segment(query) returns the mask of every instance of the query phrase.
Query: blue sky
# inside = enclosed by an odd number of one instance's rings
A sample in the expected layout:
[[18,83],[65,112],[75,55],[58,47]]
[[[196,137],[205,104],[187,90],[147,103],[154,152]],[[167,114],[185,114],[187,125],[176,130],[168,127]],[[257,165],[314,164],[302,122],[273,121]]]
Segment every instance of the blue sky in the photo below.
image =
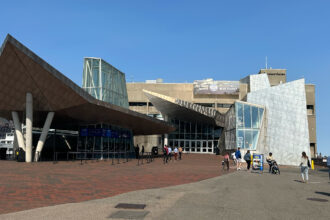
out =
[[237,80],[247,75],[256,73],[265,66],[265,56],[268,56],[268,65],[274,68],[287,68],[288,81],[304,77],[307,83],[316,84],[316,103],[318,151],[330,156],[330,149],[326,125],[330,125],[329,112],[329,91],[327,85],[330,80],[330,1],[309,0],[275,1],[256,0],[226,1],[187,1],[128,0],[112,1],[75,1],[71,0],[61,1],[11,1],[0,1],[0,38],[2,42],[8,32],[80,86],[82,75],[83,57],[101,57],[119,69],[126,73],[127,81],[143,81],[147,79],[163,78],[165,82],[191,82],[196,79],[213,78],[217,80]]

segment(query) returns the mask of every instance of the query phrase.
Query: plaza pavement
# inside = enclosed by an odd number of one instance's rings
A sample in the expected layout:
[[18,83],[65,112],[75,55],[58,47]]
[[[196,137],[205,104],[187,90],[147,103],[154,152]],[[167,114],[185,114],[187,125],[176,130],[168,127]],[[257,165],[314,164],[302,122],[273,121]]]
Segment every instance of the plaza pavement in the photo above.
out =
[[62,161],[56,164],[51,162],[29,163],[20,163],[13,161],[4,161],[0,160],[0,214],[25,210],[35,208],[68,203],[74,203],[97,199],[105,198],[132,191],[147,189],[158,188],[194,182],[222,175],[224,172],[220,169],[222,157],[213,155],[184,154],[181,161],[171,161],[164,166],[162,158],[156,158],[153,163],[148,163],[144,160],[137,167],[137,161],[134,159],[127,162],[121,159],[118,163],[116,159],[113,166],[111,161],[89,161],[81,166],[80,161],[70,162]]
[[277,176],[266,173],[261,174],[244,171],[240,171],[198,182],[165,188],[142,190],[131,192],[108,198],[77,203],[66,204],[35,209],[2,215],[0,215],[0,219],[109,219],[114,214],[119,211],[128,211],[114,208],[118,203],[131,203],[146,204],[145,210],[136,212],[146,212],[145,219],[265,219],[329,219],[330,213],[330,202],[321,202],[306,200],[309,198],[316,198],[330,200],[330,186],[327,172],[319,171],[312,171],[310,174],[310,182],[307,184],[300,182],[299,168],[282,168],[281,175]]

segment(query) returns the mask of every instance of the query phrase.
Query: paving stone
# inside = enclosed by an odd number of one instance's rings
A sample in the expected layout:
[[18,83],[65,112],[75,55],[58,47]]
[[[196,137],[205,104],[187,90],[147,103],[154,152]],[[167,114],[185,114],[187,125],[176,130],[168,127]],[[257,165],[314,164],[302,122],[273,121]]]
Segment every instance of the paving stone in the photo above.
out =
[[119,219],[117,218],[126,219],[144,219],[144,217],[150,212],[148,211],[118,211],[114,213],[107,218],[115,218]]
[[137,166],[137,160],[132,160],[126,163],[111,165],[111,161],[95,163],[91,163],[80,165],[80,161],[72,162],[62,161],[56,164],[49,162],[42,162],[29,164],[12,161],[0,161],[0,214],[13,212],[35,208],[60,204],[80,202],[95,199],[105,198],[132,191],[154,188],[158,188],[182,184],[199,181],[217,176],[228,172],[222,170],[221,165],[222,157],[214,155],[188,154],[184,154],[182,161],[177,161],[171,160],[168,164],[164,164],[161,158],[157,158],[154,162]]

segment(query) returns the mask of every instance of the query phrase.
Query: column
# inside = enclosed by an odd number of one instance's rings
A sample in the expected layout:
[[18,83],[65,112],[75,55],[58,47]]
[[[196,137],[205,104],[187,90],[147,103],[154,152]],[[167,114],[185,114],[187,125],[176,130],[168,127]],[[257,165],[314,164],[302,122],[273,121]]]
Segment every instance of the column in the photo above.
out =
[[[167,145],[168,147],[168,133],[164,134],[164,145]],[[164,121],[168,122],[168,116],[166,115],[164,115]]]
[[23,135],[21,129],[21,125],[19,120],[18,113],[14,111],[12,113],[13,123],[14,121],[15,133],[15,139],[17,139],[18,144],[19,148],[22,148],[25,152],[26,148],[25,150],[25,145]]
[[33,98],[31,93],[27,93],[26,96],[26,162],[32,162],[32,135],[33,117]]
[[54,112],[49,112],[46,119],[43,127],[42,132],[39,139],[36,150],[34,160],[37,161],[39,160],[42,150],[48,134],[50,126],[52,122],[54,116]]

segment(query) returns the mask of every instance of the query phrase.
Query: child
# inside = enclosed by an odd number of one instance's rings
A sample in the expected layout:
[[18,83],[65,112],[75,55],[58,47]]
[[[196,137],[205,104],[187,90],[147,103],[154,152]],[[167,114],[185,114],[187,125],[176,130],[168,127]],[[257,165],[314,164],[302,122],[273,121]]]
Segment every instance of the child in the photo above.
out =
[[229,169],[229,155],[227,152],[224,157],[224,162],[227,167],[227,172]]

